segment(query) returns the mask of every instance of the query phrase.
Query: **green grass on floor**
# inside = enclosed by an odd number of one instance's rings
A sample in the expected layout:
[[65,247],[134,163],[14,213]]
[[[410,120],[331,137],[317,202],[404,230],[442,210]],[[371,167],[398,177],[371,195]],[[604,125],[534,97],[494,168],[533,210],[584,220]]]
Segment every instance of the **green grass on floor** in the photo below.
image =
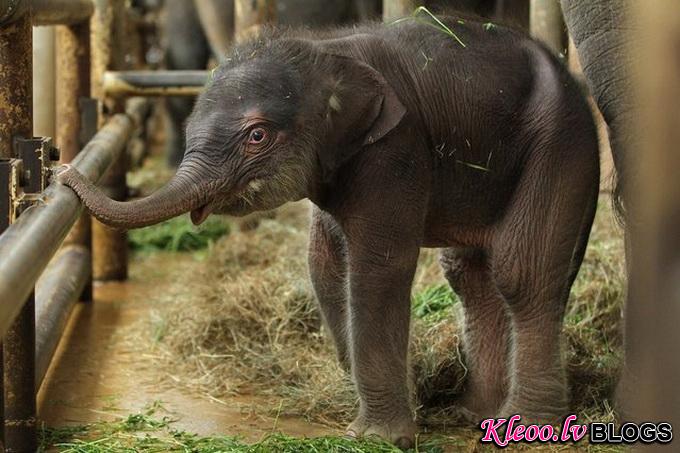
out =
[[[154,407],[141,413],[130,415],[117,421],[56,428],[42,428],[39,452],[55,451],[67,453],[187,452],[200,453],[234,452],[263,453],[277,452],[284,453],[394,453],[402,451],[389,444],[378,440],[353,440],[340,437],[327,436],[314,438],[296,438],[273,432],[258,442],[249,444],[234,436],[225,436],[203,437],[173,428],[171,418],[156,416]],[[432,440],[418,445],[414,451],[432,453],[444,451],[439,445],[443,441]]]
[[427,287],[423,290],[415,294],[412,298],[412,311],[414,316],[434,323],[441,320],[450,315],[450,311],[455,304],[459,301],[458,296],[453,292],[448,284],[436,284]]
[[219,238],[229,233],[230,229],[227,221],[223,218],[215,216],[209,218],[201,225],[197,227],[193,225],[188,215],[184,215],[150,227],[129,231],[129,244],[133,250],[144,252],[157,251],[183,252],[201,250],[207,248]]

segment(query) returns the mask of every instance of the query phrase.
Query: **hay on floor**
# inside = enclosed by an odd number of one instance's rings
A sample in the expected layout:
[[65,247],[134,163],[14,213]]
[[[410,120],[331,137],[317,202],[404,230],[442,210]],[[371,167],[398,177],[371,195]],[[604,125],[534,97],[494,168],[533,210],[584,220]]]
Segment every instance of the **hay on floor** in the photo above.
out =
[[[322,326],[309,281],[306,262],[308,206],[301,203],[285,207],[275,219],[265,219],[255,231],[235,231],[218,241],[207,257],[175,284],[171,293],[158,297],[158,309],[149,338],[156,366],[164,370],[168,382],[216,398],[239,393],[265,395],[275,398],[272,409],[288,414],[300,414],[331,425],[343,424],[352,419],[358,404],[349,378],[337,365],[332,345]],[[608,200],[602,200],[585,262],[573,290],[565,323],[566,353],[574,408],[590,418],[610,417],[611,399],[621,361],[620,331],[624,273],[621,234],[612,218]],[[418,304],[431,304],[414,312],[411,355],[417,399],[422,406],[420,412],[434,421],[441,411],[454,403],[463,386],[466,371],[460,345],[460,306],[445,284],[438,265],[436,251],[424,250],[414,284],[414,298]]]

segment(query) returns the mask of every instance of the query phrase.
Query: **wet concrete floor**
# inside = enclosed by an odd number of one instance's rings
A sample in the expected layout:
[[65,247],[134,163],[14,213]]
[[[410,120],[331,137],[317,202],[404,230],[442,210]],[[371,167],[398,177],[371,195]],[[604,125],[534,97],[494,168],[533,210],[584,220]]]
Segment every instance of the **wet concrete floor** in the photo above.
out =
[[94,303],[78,304],[75,308],[39,395],[39,418],[49,426],[59,426],[109,420],[135,413],[158,401],[177,421],[174,427],[201,435],[239,435],[253,442],[274,430],[297,436],[313,436],[336,433],[333,429],[295,418],[263,416],[253,410],[254,405],[266,403],[255,397],[242,396],[226,399],[219,402],[160,385],[153,366],[149,366],[149,358],[135,351],[129,337],[120,333],[142,317],[150,316],[152,308],[148,301],[148,294],[164,290],[164,285],[169,285],[174,270],[194,265],[191,256],[157,254],[132,260],[129,281],[107,283],[96,286]]

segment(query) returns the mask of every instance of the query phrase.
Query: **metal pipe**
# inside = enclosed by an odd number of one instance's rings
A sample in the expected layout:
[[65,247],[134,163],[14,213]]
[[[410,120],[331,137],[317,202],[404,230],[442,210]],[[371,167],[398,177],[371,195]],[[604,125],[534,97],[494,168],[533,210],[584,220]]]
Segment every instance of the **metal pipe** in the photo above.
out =
[[90,252],[87,248],[81,245],[70,245],[61,249],[52,260],[36,284],[36,343],[35,347],[36,357],[35,387],[37,392],[46,374],[69,317],[71,311],[88,281],[91,261]]
[[[104,72],[111,69],[122,70],[127,69],[130,63],[126,60],[127,36],[125,0],[95,0],[95,13],[91,22],[92,28],[92,96],[99,101],[100,105],[106,105],[105,111],[100,111],[99,122],[104,122],[108,116],[104,112],[124,113],[123,99],[107,98],[103,85]],[[92,220],[93,279],[102,281],[111,280],[123,280],[127,278],[128,269],[127,242],[127,232],[111,229],[95,219]],[[127,155],[123,154],[112,166],[103,177],[100,183],[101,189],[111,198],[123,202],[127,197],[126,175],[127,169]]]
[[107,95],[114,96],[195,96],[201,93],[210,76],[210,71],[198,70],[168,70],[146,71],[108,71],[104,73],[103,82],[104,90]]
[[0,26],[6,25],[24,17],[31,10],[33,25],[44,25],[73,24],[85,21],[93,14],[93,5],[92,0],[0,0]]
[[32,37],[30,17],[26,16],[21,20],[4,27],[0,28],[0,158],[13,158],[13,137],[18,136],[31,137],[32,133],[32,56],[31,48]]
[[[43,201],[27,210],[0,237],[0,301],[0,335],[4,335],[21,308],[24,299],[30,294],[34,284],[45,267],[80,214],[82,206],[76,194],[69,188],[53,181],[43,193]],[[132,132],[133,124],[128,115],[120,114],[114,116],[95,136],[74,160],[72,164],[76,169],[93,182],[97,182],[112,163],[120,157]]]
[[55,137],[55,97],[56,93],[55,76],[59,71],[55,70],[55,26],[33,27],[33,136]]
[[[91,137],[88,129],[97,125],[89,125],[86,117],[88,104],[87,100],[90,96],[90,29],[88,21],[80,24],[56,26],[56,35],[58,47],[56,86],[57,90],[57,99],[56,143],[61,151],[61,162],[68,163],[72,161]],[[90,216],[84,211],[65,240],[65,244],[79,244],[91,250],[91,223]],[[82,295],[82,300],[92,300],[92,271],[91,266],[88,272],[89,280]]]
[[[37,446],[36,429],[36,400],[34,392],[34,315],[33,282],[27,286],[13,309],[14,314],[3,327],[0,338],[4,338],[3,343],[2,371],[3,381],[2,385],[4,414],[0,418],[3,422],[4,434],[4,447],[6,452],[25,451],[35,451]],[[14,139],[18,137],[32,137],[32,38],[31,17],[29,12],[10,24],[0,28],[0,157],[15,157]],[[3,310],[8,303],[5,298],[0,297],[0,306]],[[3,252],[0,256],[6,256]]]
[[37,449],[36,418],[36,396],[34,387],[35,375],[35,302],[32,284],[28,297],[23,299],[19,312],[4,337],[4,360],[5,452],[33,452]]

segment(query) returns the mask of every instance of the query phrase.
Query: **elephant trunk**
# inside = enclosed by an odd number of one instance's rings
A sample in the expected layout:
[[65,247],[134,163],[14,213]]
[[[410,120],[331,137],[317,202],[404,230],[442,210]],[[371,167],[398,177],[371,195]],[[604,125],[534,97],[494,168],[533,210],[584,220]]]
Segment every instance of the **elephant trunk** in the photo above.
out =
[[87,210],[100,222],[117,229],[132,229],[152,225],[182,214],[191,211],[193,223],[199,223],[206,217],[209,212],[206,206],[212,198],[211,184],[204,183],[192,173],[180,168],[175,176],[164,186],[149,196],[141,199],[125,202],[113,200],[104,194],[101,189],[96,186],[73,167],[69,167],[58,175],[58,181],[72,188],[81,199]]

